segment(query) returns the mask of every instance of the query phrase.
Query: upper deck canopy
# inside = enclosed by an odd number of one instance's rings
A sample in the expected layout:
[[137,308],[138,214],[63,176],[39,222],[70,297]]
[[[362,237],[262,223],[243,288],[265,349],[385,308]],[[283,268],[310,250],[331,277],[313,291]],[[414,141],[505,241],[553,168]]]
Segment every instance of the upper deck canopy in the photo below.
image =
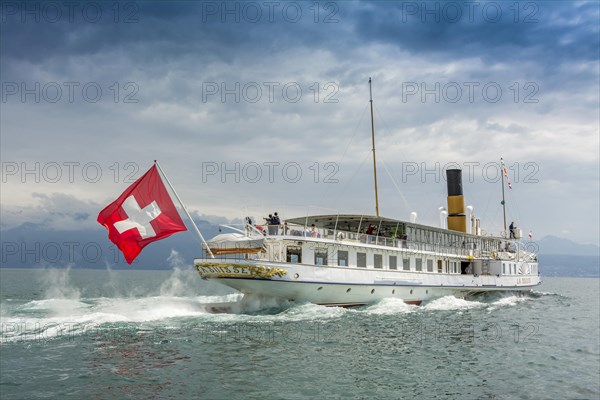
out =
[[407,233],[411,228],[433,232],[458,234],[465,237],[480,238],[480,236],[464,233],[436,227],[408,222],[395,219],[370,215],[341,214],[337,215],[319,215],[300,217],[288,219],[284,222],[310,227],[314,224],[318,228],[355,232],[362,230],[366,230],[370,225],[374,225],[380,232],[384,232],[398,236]]
[[317,228],[333,229],[358,232],[359,229],[367,229],[371,224],[384,230],[394,229],[406,223],[405,222],[388,218],[365,215],[350,215],[321,215],[309,216],[287,219],[286,222],[292,224],[311,226],[314,224]]
[[[314,224],[316,228],[340,232],[344,231],[359,234],[364,233],[388,238],[406,240],[410,242],[474,249],[479,249],[492,252],[504,248],[510,239],[497,237],[476,235],[435,227],[419,224],[388,218],[369,215],[316,215],[287,219],[285,223],[309,227]],[[374,226],[370,231],[368,226]]]

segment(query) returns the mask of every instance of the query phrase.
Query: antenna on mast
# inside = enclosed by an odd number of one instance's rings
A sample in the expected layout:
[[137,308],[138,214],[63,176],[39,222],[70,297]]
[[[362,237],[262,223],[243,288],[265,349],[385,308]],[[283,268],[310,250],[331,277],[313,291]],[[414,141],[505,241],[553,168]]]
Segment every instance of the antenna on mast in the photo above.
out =
[[369,79],[370,103],[371,120],[372,136],[372,142],[373,162],[374,180],[375,196],[375,200],[376,216],[379,217],[378,194],[377,176],[376,165],[376,152],[375,147],[374,128],[373,105],[372,93],[371,80],[371,76]]
[[501,158],[501,166],[500,164],[501,169],[500,171],[502,186],[502,199],[501,203],[503,208],[503,212],[504,232],[504,237],[506,238],[507,231],[506,222],[506,214],[505,199],[504,178],[504,173],[505,167],[504,162],[502,156]]

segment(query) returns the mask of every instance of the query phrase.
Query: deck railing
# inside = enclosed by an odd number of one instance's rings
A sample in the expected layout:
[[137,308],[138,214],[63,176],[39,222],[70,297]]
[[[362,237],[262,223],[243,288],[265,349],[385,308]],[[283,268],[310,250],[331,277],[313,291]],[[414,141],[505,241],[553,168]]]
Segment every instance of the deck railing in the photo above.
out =
[[481,257],[482,253],[481,249],[465,247],[440,244],[433,244],[377,235],[370,235],[365,233],[361,233],[312,227],[280,225],[265,225],[263,229],[266,237],[279,237],[283,236],[320,238],[324,239],[333,240],[340,243],[358,244],[359,243],[382,246],[396,249],[400,248],[414,251],[463,256]]
[[[307,228],[304,225],[285,225],[257,226],[252,227],[240,225],[239,229],[235,226],[228,225],[228,227],[255,238],[266,237],[272,237],[292,239],[300,237],[304,238],[325,239],[340,244],[347,244],[357,246],[361,244],[381,246],[396,250],[404,249],[406,253],[434,253],[438,255],[480,258],[513,259],[520,256],[526,261],[537,261],[535,254],[524,251],[508,250],[493,250],[476,248],[474,243],[448,244],[434,244],[390,237],[338,230],[313,227]],[[230,254],[225,258],[246,259],[261,258],[260,254]]]

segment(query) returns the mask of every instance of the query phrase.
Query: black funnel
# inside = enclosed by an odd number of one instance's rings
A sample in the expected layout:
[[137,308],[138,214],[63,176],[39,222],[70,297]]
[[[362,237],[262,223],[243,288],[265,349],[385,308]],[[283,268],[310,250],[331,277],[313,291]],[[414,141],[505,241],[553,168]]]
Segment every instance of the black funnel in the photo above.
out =
[[462,170],[458,169],[449,169],[446,171],[447,179],[447,184],[448,196],[463,196],[462,179]]

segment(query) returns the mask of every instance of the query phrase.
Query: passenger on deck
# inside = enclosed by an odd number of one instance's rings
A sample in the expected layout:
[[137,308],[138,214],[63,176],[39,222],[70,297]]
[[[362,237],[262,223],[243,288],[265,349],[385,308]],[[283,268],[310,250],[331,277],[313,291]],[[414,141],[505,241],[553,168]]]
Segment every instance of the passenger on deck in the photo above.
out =
[[510,227],[509,225],[510,237],[512,239],[516,238],[515,237],[515,231],[516,227],[514,226],[514,222],[511,222]]
[[284,222],[283,227],[283,235],[288,235],[289,233],[289,228],[287,222]]
[[470,264],[466,267],[465,272],[467,274],[472,274],[473,272],[471,264]]
[[275,224],[274,222],[275,222],[274,218],[272,214],[268,214],[270,215],[266,218],[263,218],[266,220],[268,228],[268,234],[271,235],[277,235],[278,228]]
[[281,223],[280,219],[277,212],[275,212],[272,217],[272,224],[275,225],[280,225]]
[[370,224],[366,232],[367,235],[373,235],[374,233],[374,231],[376,227],[374,225]]
[[251,227],[253,224],[251,217],[245,217],[245,221],[244,230],[247,235],[252,232],[252,228]]
[[360,242],[365,243],[366,243],[366,238],[368,237],[364,234],[364,230],[362,229],[360,229],[359,234],[359,238]]
[[310,230],[311,237],[320,237],[320,236],[317,230],[315,225],[313,223],[311,226],[311,232]]

